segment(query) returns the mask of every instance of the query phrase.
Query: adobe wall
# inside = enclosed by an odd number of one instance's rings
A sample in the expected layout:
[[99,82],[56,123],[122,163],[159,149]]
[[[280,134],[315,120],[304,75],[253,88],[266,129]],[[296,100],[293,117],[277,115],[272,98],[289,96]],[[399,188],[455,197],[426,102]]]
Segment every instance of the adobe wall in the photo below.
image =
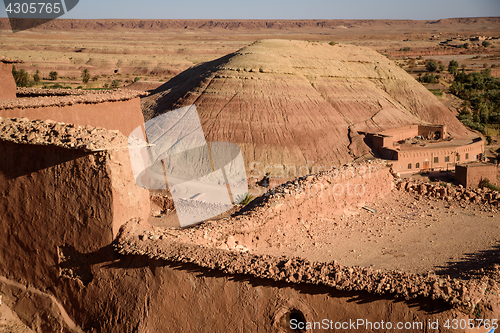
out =
[[463,165],[457,165],[455,168],[455,179],[462,185],[469,188],[477,188],[479,184],[483,179],[487,178],[492,185],[497,185],[497,180],[498,166],[490,164],[486,164],[480,163],[481,164]]
[[408,126],[398,127],[398,128],[386,130],[387,131],[380,132],[380,134],[388,136],[392,137],[391,138],[390,140],[385,142],[387,148],[388,147],[392,146],[392,143],[407,139],[407,138],[411,138],[416,136],[419,135],[419,126],[421,125],[410,125]]
[[[436,132],[439,132],[439,139],[441,139],[445,138],[447,134],[446,127],[445,125],[419,125],[418,128],[418,135],[420,135],[425,138],[430,138],[434,138]],[[429,136],[430,133],[430,137]]]
[[[25,117],[32,120],[39,119],[50,119],[58,122],[71,123],[79,125],[88,125],[105,128],[109,130],[118,130],[123,134],[127,136],[136,128],[144,123],[144,120],[140,106],[140,98],[136,97],[128,100],[104,101],[97,103],[89,103],[84,101],[75,103],[48,103],[42,106],[32,105],[26,105],[14,106],[7,108],[0,108],[0,117],[9,118],[20,118]],[[61,97],[50,97],[56,100]]]
[[0,274],[23,284],[34,286],[43,291],[57,284],[62,274],[58,266],[64,248],[70,248],[75,251],[86,253],[97,251],[111,243],[121,226],[132,216],[147,218],[149,211],[149,193],[135,185],[126,147],[126,137],[102,129],[90,127],[82,128],[50,122],[34,122],[24,119],[14,121],[0,118],[0,221],[0,257]]
[[14,79],[12,75],[12,64],[3,62],[0,58],[0,100],[16,99],[16,85]]
[[[297,265],[302,264],[298,258],[275,258],[251,257],[247,259],[254,264],[243,264],[244,255],[224,250],[215,251],[201,247],[193,254],[193,248],[177,247],[178,251],[167,252],[166,259],[157,256],[158,252],[148,252],[148,247],[158,241],[149,239],[146,233],[143,242],[134,233],[133,238],[121,237],[119,248],[133,249],[138,254],[128,254],[124,251],[118,256],[106,248],[96,253],[86,254],[85,258],[91,258],[90,266],[94,279],[83,288],[75,279],[63,278],[53,290],[57,297],[65,305],[69,315],[85,332],[136,332],[140,333],[213,332],[247,332],[280,333],[291,332],[285,329],[287,317],[292,310],[298,310],[310,321],[331,320],[335,322],[347,322],[358,319],[364,319],[373,322],[411,322],[453,318],[466,319],[467,315],[439,300],[420,298],[406,300],[402,297],[398,299],[385,295],[376,292],[369,293],[347,287],[361,275],[349,273],[347,267],[343,276],[330,269],[334,264],[327,264],[322,272],[332,277],[332,281],[339,281],[338,286],[347,285],[344,291],[319,283],[292,283],[287,279],[298,272],[302,275]],[[266,277],[266,263],[272,259],[282,263],[282,267],[275,272],[285,274],[283,279]],[[351,332],[364,332],[370,330],[348,328],[334,331]],[[195,258],[203,260],[204,264],[190,262]],[[423,332],[421,329],[409,329],[404,332]],[[384,281],[382,274],[373,288]],[[240,274],[232,269],[237,266],[241,267]],[[481,307],[482,315],[489,314]],[[406,276],[397,276],[405,282]],[[387,279],[388,284],[393,283],[393,279]],[[452,332],[444,329],[440,332]]]

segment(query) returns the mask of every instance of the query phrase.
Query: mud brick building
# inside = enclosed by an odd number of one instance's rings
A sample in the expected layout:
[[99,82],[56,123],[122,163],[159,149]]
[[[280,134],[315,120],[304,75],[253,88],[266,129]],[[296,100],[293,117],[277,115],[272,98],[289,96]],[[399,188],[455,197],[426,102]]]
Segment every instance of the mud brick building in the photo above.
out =
[[481,160],[484,152],[484,142],[480,137],[472,139],[456,139],[449,137],[445,125],[424,125],[417,124],[375,133],[367,133],[366,138],[368,143],[376,154],[382,158],[389,160],[396,172],[403,173],[414,173],[441,170],[453,170],[457,164],[473,162]]
[[482,180],[487,179],[489,180],[491,184],[497,185],[497,178],[496,180],[498,166],[492,164],[484,163],[470,163],[472,164],[457,165],[455,169],[455,177],[457,181],[465,187],[476,188]]

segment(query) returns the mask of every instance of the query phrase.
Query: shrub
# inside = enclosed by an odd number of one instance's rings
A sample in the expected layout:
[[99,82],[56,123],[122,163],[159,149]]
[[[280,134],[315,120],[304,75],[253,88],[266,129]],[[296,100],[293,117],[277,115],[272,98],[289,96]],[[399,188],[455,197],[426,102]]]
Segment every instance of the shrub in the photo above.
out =
[[49,74],[49,79],[53,81],[57,80],[58,77],[58,73],[55,71],[51,71]]
[[134,82],[138,82],[140,79],[140,77],[135,77],[134,80]]
[[431,72],[435,72],[438,68],[438,64],[437,62],[433,60],[429,60],[426,64],[426,69]]
[[247,192],[246,191],[245,195],[241,195],[236,198],[236,202],[240,204],[241,205],[245,206],[249,204],[254,198],[255,197]]
[[452,59],[449,63],[448,68],[448,72],[453,73],[451,74],[456,74],[458,72],[459,64],[457,61],[453,60]]
[[116,80],[113,80],[110,87],[113,89],[116,89],[120,87],[120,85],[119,81],[115,79]]
[[413,50],[410,48],[412,47],[404,47],[400,49],[400,51],[404,51],[404,52]]
[[420,82],[427,83],[439,83],[439,79],[442,77],[440,75],[436,75],[427,73],[423,76],[418,78],[419,83]]
[[337,44],[339,44],[333,41],[332,41],[328,44],[332,46],[333,46]]
[[491,42],[485,40],[485,41],[482,42],[482,46],[486,48],[490,46],[491,44]]
[[488,178],[483,178],[479,183],[479,188],[485,188],[485,187],[491,190],[496,191],[500,191],[500,189],[499,187],[494,185],[495,184],[491,184]]

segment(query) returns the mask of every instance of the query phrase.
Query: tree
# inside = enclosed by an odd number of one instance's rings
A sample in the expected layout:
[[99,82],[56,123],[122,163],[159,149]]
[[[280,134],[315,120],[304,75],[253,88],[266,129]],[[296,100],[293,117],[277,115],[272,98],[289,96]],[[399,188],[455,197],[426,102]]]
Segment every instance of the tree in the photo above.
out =
[[49,74],[49,79],[53,81],[57,80],[58,77],[58,73],[55,71],[51,71]]
[[437,62],[433,60],[429,60],[426,64],[426,69],[431,72],[435,72],[438,68],[438,64]]
[[34,82],[39,82],[40,80],[40,74],[39,70],[36,70],[36,71],[33,77]]
[[18,72],[18,75],[16,81],[16,85],[20,87],[28,87],[30,82],[29,74],[28,74],[26,70],[22,69]]
[[135,77],[134,80],[134,82],[138,82],[140,79],[140,77]]
[[456,74],[458,72],[459,64],[457,61],[453,60],[452,59],[449,63],[448,68],[448,72],[454,74]]
[[94,82],[98,81],[99,77],[100,76],[96,75],[92,77],[92,81]]
[[30,79],[29,75],[26,70],[22,69],[19,71],[17,71],[15,66],[13,64],[12,73],[17,87],[28,87],[30,84]]
[[91,75],[90,77],[90,73],[88,69],[84,69],[86,70],[83,70],[81,75],[83,83],[87,84],[89,82]]
[[479,107],[479,112],[480,122],[484,124],[487,124],[489,119],[489,111],[487,105],[483,103],[481,103]]

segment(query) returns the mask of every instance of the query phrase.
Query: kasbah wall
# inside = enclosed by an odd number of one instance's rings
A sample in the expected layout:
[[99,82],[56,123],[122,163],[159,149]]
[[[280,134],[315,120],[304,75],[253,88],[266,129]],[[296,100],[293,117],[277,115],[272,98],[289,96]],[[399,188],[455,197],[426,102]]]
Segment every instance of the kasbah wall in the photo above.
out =
[[[154,259],[145,254],[120,254],[112,248],[120,227],[130,218],[145,219],[149,212],[148,192],[135,186],[127,150],[123,148],[127,137],[98,128],[66,125],[49,121],[10,120],[0,119],[0,256],[0,290],[2,301],[11,307],[35,332],[287,332],[286,323],[292,313],[299,311],[309,320],[330,318],[338,322],[351,322],[358,317],[373,322],[425,322],[450,318],[467,319],[467,315],[442,302],[426,298],[406,300],[360,291],[339,291],[323,285],[283,282],[247,274],[227,273],[223,270],[182,262],[182,253],[174,259]],[[108,137],[100,143],[96,138],[96,149],[89,149],[85,142],[92,135]],[[369,181],[366,177],[346,177],[352,186]],[[382,191],[391,191],[392,183],[381,184],[379,179],[373,178]],[[65,134],[72,131],[75,144],[70,145]],[[350,326],[341,330],[345,332],[360,332]],[[238,257],[239,253],[224,250],[227,255]],[[423,332],[418,326],[405,332]],[[380,169],[384,179],[388,171]]]

